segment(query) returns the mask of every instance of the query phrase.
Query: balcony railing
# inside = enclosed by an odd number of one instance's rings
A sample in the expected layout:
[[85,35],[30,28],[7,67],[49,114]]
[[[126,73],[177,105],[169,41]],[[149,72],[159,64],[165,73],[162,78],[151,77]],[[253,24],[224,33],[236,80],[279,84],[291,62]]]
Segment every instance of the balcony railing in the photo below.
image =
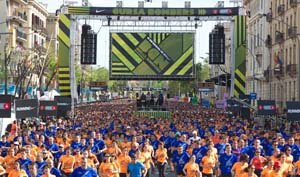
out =
[[275,38],[275,42],[278,43],[282,43],[284,40],[284,33],[280,32],[276,32]]
[[266,21],[268,22],[272,22],[273,17],[272,12],[270,12],[266,14]]
[[277,67],[279,68],[274,68],[273,71],[273,75],[276,77],[283,77],[284,76],[283,67]]
[[291,76],[295,76],[297,73],[297,65],[295,64],[291,64],[287,65],[286,69],[286,73],[290,75]]
[[288,35],[290,38],[294,38],[297,37],[297,27],[295,26],[291,26],[293,27],[289,27],[288,30]]
[[297,2],[298,4],[297,0],[290,0],[290,6],[293,7],[297,7]]
[[286,5],[283,4],[279,5],[277,9],[278,15],[282,15],[285,11],[285,6]]
[[27,40],[27,34],[19,30],[16,30],[17,38],[20,38],[24,40]]

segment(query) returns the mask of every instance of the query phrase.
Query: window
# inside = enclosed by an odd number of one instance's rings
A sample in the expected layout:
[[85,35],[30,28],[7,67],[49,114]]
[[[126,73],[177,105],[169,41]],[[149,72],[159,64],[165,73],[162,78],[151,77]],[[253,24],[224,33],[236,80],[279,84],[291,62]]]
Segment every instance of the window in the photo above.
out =
[[292,62],[291,61],[293,56],[292,55],[292,47],[290,47],[289,52],[289,56],[287,65],[288,64],[292,64]]

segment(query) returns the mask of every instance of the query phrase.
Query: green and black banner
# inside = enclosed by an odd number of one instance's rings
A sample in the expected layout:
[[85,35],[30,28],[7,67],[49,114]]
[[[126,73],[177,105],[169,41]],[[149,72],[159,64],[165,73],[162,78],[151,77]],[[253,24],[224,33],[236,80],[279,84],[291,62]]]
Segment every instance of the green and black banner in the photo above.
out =
[[110,79],[181,79],[190,79],[194,78],[194,33],[111,33],[111,46]]
[[59,89],[61,96],[71,96],[70,83],[70,71],[69,67],[70,55],[70,48],[71,44],[70,39],[70,28],[71,26],[70,15],[60,14],[59,17],[59,29],[58,36],[59,46],[58,55],[59,53],[58,62],[58,71],[59,85]]
[[72,15],[91,15],[114,16],[234,16],[239,15],[239,7],[217,8],[131,8],[97,7],[79,7],[71,6],[69,7],[68,8],[68,13]]
[[233,19],[235,19],[235,25],[234,29],[235,37],[234,35],[235,55],[235,70],[234,89],[234,95],[237,99],[238,98],[242,95],[246,95],[246,51],[247,53],[246,46],[246,20],[245,16],[237,16]]

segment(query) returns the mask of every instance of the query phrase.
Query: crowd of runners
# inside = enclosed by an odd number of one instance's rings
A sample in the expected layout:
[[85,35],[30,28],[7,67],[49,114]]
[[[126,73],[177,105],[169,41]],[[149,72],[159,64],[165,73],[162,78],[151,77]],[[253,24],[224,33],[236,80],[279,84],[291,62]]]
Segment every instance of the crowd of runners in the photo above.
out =
[[19,122],[12,125],[11,131],[2,136],[0,143],[0,176],[17,177],[50,177],[54,176],[77,177],[94,177],[98,176],[105,177],[150,177],[157,173],[159,177],[165,177],[166,168],[174,171],[173,176],[184,177],[211,177],[215,176],[228,177],[287,177],[295,176],[300,177],[300,148],[299,144],[300,138],[300,130],[295,128],[291,131],[282,127],[278,129],[265,129],[256,125],[253,120],[247,120],[240,117],[234,117],[224,111],[211,108],[207,109],[185,103],[172,103],[172,119],[144,117],[135,114],[135,103],[129,102],[122,103],[106,102],[89,104],[76,108],[75,119],[63,118],[57,119],[47,118],[40,122]]

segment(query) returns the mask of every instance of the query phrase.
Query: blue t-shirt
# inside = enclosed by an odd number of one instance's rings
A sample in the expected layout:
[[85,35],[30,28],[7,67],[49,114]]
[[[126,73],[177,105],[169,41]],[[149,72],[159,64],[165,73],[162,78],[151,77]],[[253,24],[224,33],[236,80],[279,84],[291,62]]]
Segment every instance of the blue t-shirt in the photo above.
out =
[[88,167],[85,169],[81,168],[83,167],[79,167],[75,169],[70,176],[71,177],[84,177],[82,176],[87,177],[97,177],[97,174],[95,170],[89,167]]
[[175,165],[176,169],[177,172],[181,172],[183,169],[185,165],[189,160],[190,157],[188,153],[186,152],[182,152],[184,153],[180,154],[176,151],[175,150],[172,157],[172,161]]
[[129,163],[127,169],[127,170],[130,174],[130,177],[142,177],[142,170],[145,169],[144,163],[143,165],[141,162],[136,162],[135,164],[133,163]]
[[28,176],[30,174],[29,167],[29,165],[33,162],[28,158],[24,159],[20,158],[18,160],[20,163],[21,168],[25,170]]
[[222,153],[220,157],[219,158],[220,166],[221,174],[225,175],[230,174],[231,174],[231,170],[235,162],[236,164],[237,160],[237,157],[233,154],[229,154],[229,155],[225,153],[223,155]]
[[50,170],[50,173],[56,176],[57,177],[61,177],[62,175],[62,174],[59,169],[58,169],[54,167]]
[[192,152],[193,156],[194,154],[196,158],[195,162],[198,164],[201,162],[202,158],[206,155],[207,149],[207,147],[206,146],[202,146],[199,148],[194,148]]

